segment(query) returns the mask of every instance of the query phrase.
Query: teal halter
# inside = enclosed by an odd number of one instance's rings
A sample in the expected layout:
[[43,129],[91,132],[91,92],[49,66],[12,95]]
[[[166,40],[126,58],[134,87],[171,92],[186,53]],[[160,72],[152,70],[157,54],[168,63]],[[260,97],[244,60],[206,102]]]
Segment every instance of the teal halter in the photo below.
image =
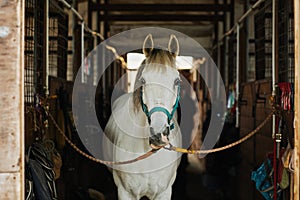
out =
[[180,84],[178,84],[178,90],[177,94],[176,101],[171,112],[171,113],[165,108],[160,106],[152,108],[149,112],[147,105],[144,103],[143,98],[143,91],[141,87],[140,98],[141,104],[143,112],[145,113],[148,119],[149,126],[151,123],[151,115],[156,112],[162,112],[166,114],[168,118],[168,123],[170,127],[170,130],[174,129],[174,123],[170,124],[171,121],[178,107],[180,98]]

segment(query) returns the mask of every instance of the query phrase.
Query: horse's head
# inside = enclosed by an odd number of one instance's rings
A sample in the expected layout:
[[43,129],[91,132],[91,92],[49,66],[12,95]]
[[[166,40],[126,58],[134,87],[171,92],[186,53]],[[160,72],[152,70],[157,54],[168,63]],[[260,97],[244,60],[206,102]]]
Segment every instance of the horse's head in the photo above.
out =
[[175,65],[175,61],[179,51],[179,44],[177,38],[173,35],[171,35],[167,49],[154,48],[153,39],[150,33],[145,39],[143,47],[143,53],[145,54],[146,58],[136,80],[141,87],[136,92],[136,96],[138,95],[139,99],[138,99],[144,113],[146,114],[150,128],[149,144],[153,147],[165,146],[169,142],[168,139],[170,132],[174,127],[174,116],[179,102],[180,88],[180,77]]

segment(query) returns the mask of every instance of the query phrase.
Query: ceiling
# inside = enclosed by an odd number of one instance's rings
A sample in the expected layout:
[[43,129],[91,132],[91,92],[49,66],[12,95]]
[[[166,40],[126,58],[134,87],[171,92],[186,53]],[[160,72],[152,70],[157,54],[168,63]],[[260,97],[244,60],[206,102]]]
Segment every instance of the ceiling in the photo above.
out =
[[[219,0],[140,0],[106,0],[102,3],[94,3],[90,6],[90,10],[95,13],[99,12],[99,20],[105,22],[105,29],[107,36],[111,36],[121,32],[135,28],[144,27],[159,27],[166,28],[180,32],[192,38],[201,44],[205,48],[208,50],[212,49],[214,36],[216,32],[216,24],[224,21],[224,13],[230,13],[233,7],[229,4],[214,4]],[[223,0],[223,1],[227,2],[227,0]]]

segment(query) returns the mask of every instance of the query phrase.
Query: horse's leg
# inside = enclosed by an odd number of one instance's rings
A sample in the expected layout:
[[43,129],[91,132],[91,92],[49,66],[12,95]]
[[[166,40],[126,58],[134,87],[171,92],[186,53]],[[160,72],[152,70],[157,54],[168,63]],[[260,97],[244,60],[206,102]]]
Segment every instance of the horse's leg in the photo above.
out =
[[138,200],[137,197],[134,196],[130,193],[125,190],[122,186],[118,186],[118,199],[121,200],[133,200],[137,199]]
[[171,200],[172,188],[170,185],[165,191],[157,195],[156,196],[154,199],[155,200]]

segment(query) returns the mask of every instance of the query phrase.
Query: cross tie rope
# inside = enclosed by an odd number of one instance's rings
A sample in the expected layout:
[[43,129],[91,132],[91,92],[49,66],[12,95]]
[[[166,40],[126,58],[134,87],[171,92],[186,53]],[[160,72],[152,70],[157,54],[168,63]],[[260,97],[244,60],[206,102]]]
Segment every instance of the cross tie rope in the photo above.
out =
[[196,154],[206,154],[218,152],[227,149],[231,148],[245,141],[257,133],[271,118],[274,113],[274,111],[273,111],[266,117],[264,121],[260,124],[252,131],[237,141],[222,147],[206,150],[195,150],[187,149],[176,147],[170,144],[170,147],[163,147],[163,146],[157,149],[152,149],[147,152],[144,154],[136,158],[130,160],[122,161],[109,161],[101,160],[89,155],[81,150],[65,135],[63,131],[59,126],[52,115],[48,111],[48,115],[59,132],[74,150],[85,157],[95,162],[107,165],[120,165],[133,163],[147,158],[162,148],[172,151],[181,152],[179,153]]

